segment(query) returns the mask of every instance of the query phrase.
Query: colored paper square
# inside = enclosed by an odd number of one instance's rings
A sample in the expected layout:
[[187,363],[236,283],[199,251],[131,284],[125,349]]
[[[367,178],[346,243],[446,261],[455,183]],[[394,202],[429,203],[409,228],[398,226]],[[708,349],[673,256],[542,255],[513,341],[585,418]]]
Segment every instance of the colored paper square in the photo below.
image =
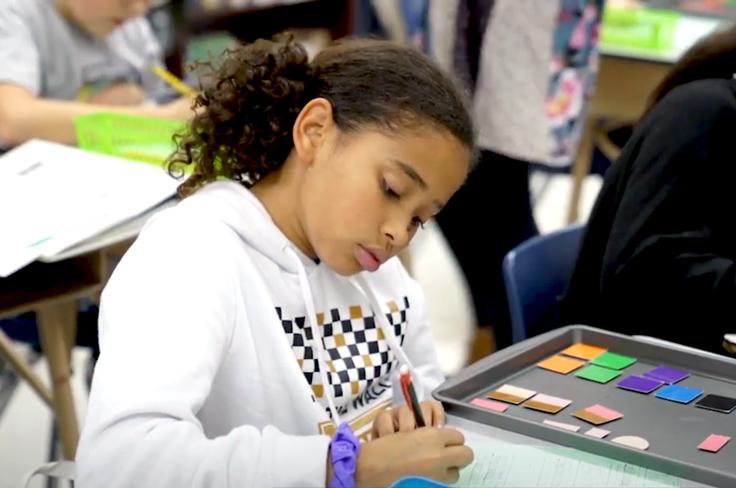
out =
[[664,382],[653,378],[648,378],[643,376],[631,375],[618,382],[616,386],[620,388],[645,394],[648,394],[655,390],[664,384]]
[[606,352],[592,360],[592,364],[612,369],[619,370],[625,369],[635,363],[637,359],[630,357],[610,352]]
[[669,384],[674,384],[690,376],[689,373],[685,371],[665,366],[660,366],[644,373],[644,376],[659,380]]
[[584,409],[582,409],[577,411],[572,414],[573,416],[590,423],[594,425],[599,425],[607,423],[609,420],[594,414]]
[[594,359],[607,351],[606,348],[581,343],[577,343],[570,346],[562,351],[560,353],[580,359],[589,360]]
[[575,412],[572,415],[595,425],[599,425],[613,421],[622,418],[623,414],[619,412],[597,404]]
[[588,380],[600,383],[607,383],[621,375],[622,372],[594,365],[590,365],[582,369],[575,373],[575,376]]
[[609,435],[611,432],[607,430],[596,427],[592,427],[587,431],[583,434],[600,439],[602,439]]
[[721,435],[711,434],[697,446],[699,449],[715,453],[719,451],[722,447],[730,441],[731,437]]
[[565,407],[571,404],[572,400],[552,396],[547,394],[539,393],[533,397],[530,401],[533,400],[553,405],[561,407]]
[[507,384],[487,394],[488,398],[518,405],[536,394],[536,391],[526,389]]
[[562,374],[567,374],[583,366],[586,362],[579,360],[565,357],[563,356],[557,355],[548,358],[538,363],[537,366],[541,368]]
[[489,410],[500,413],[504,413],[509,407],[508,405],[503,403],[488,399],[482,398],[474,398],[470,403],[473,405]]
[[497,389],[496,391],[513,395],[523,397],[526,399],[536,394],[537,392],[533,390],[523,388],[508,384],[504,384],[504,385]]
[[571,400],[550,396],[545,394],[539,393],[527,401],[523,406],[526,408],[542,411],[548,413],[556,414],[557,413],[572,403]]
[[568,431],[575,432],[579,431],[580,427],[576,425],[559,422],[554,421],[545,419],[543,422],[544,424],[563,429]]
[[703,393],[702,389],[677,385],[669,385],[655,393],[656,397],[675,402],[685,404],[689,403]]
[[697,401],[694,406],[701,408],[715,411],[728,414],[736,408],[736,399],[718,395],[710,394]]
[[586,410],[602,417],[606,418],[610,420],[614,420],[619,419],[624,417],[624,414],[620,412],[614,410],[598,404],[594,405],[586,408]]

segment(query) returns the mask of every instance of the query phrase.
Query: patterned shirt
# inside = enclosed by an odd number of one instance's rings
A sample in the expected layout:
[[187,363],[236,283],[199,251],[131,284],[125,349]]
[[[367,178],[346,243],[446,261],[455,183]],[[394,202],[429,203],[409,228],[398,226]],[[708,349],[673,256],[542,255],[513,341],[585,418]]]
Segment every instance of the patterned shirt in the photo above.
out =
[[[288,317],[279,306],[276,310],[296,359],[315,397],[331,417],[320,373],[320,363],[328,367],[327,376],[338,413],[342,415],[363,406],[372,398],[376,398],[391,386],[389,374],[395,366],[395,357],[382,331],[378,326],[371,310],[359,305],[355,305],[343,309],[335,308],[317,314],[317,324],[320,330],[324,355],[321,362],[317,359],[317,352],[314,348],[312,332],[304,316]],[[387,304],[389,311],[386,316],[400,345],[403,345],[407,323],[407,314],[410,306],[408,298],[404,297],[399,303],[392,301]]]

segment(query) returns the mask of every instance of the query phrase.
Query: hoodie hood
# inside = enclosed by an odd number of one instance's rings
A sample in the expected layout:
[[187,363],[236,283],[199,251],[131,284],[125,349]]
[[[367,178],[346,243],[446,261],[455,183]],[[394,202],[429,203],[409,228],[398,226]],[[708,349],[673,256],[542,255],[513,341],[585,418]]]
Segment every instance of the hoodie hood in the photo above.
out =
[[215,216],[234,231],[248,246],[276,264],[284,272],[298,275],[298,267],[295,261],[285,251],[286,247],[293,249],[303,266],[308,270],[313,270],[317,267],[317,263],[302,252],[284,235],[274,222],[266,209],[257,197],[249,190],[239,183],[232,181],[218,181],[209,184],[199,190],[191,197],[183,201],[180,205],[186,205],[190,199],[196,200],[196,205],[199,211],[203,211]]

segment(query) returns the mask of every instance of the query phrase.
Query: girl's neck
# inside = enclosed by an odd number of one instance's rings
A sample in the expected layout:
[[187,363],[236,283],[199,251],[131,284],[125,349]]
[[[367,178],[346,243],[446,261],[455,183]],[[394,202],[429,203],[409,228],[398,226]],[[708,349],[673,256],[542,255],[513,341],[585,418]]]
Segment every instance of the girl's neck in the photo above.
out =
[[71,9],[66,1],[62,0],[55,0],[54,3],[57,10],[63,18],[75,25],[77,25],[77,21],[74,17]]
[[301,224],[299,199],[300,191],[300,176],[297,171],[299,166],[289,159],[280,167],[267,175],[251,187],[251,192],[259,199],[270,215],[272,219],[281,232],[303,253],[313,259],[317,257],[311,245]]
[[77,32],[93,40],[98,38],[91,32],[75,17],[72,9],[66,0],[55,0],[54,4],[61,17]]

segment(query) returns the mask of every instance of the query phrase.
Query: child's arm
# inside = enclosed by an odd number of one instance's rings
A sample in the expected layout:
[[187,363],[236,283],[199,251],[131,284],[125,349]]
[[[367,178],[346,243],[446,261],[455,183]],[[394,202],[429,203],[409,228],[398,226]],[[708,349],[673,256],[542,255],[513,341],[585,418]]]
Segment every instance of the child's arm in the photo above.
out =
[[104,89],[90,97],[89,103],[93,104],[119,106],[134,106],[143,104],[147,99],[147,95],[142,86],[134,83],[116,83]]
[[119,107],[37,98],[28,90],[19,86],[7,83],[0,83],[0,144],[14,146],[33,138],[37,138],[71,144],[77,142],[73,121],[77,116],[103,111],[185,120],[193,113],[190,108],[191,102],[186,99],[181,99],[165,105],[157,106],[141,106]]

